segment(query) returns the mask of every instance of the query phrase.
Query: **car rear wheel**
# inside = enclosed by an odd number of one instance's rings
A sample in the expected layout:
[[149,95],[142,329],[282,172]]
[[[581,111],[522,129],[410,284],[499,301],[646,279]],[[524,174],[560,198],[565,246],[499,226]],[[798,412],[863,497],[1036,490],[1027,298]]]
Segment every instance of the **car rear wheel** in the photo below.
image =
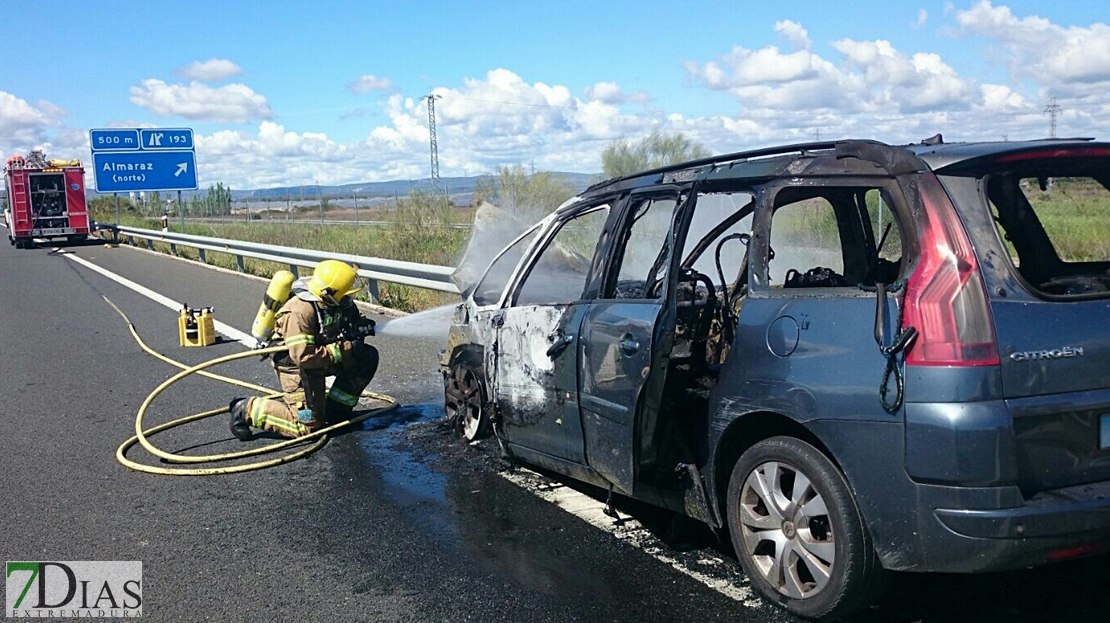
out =
[[462,437],[469,441],[477,440],[487,435],[490,429],[489,415],[486,408],[485,389],[481,369],[459,360],[451,366],[445,382],[445,415]]
[[811,619],[832,619],[864,608],[881,592],[885,575],[847,483],[836,466],[812,445],[794,438],[776,437],[755,444],[743,454],[735,466],[730,479],[727,498],[729,527],[738,558],[753,587],[766,598],[793,613]]

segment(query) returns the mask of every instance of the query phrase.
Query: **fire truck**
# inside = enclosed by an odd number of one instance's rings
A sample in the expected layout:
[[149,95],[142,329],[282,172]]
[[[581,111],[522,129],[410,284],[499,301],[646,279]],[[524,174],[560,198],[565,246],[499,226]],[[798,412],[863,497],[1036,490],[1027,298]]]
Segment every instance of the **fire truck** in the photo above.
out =
[[79,160],[47,160],[41,150],[34,150],[25,158],[19,155],[8,158],[4,171],[6,198],[3,209],[9,240],[18,248],[31,248],[34,238],[66,238],[72,242],[84,241],[91,231],[85,196],[84,170]]

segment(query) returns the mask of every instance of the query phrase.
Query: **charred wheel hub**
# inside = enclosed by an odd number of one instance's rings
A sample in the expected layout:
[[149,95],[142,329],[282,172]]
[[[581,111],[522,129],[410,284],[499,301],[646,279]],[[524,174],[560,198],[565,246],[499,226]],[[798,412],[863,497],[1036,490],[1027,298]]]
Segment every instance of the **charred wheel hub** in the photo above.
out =
[[445,386],[445,408],[447,417],[453,424],[461,435],[470,441],[480,438],[485,433],[488,426],[488,415],[485,411],[484,389],[479,371],[469,365],[460,362],[452,365]]
[[797,535],[797,531],[793,522],[789,521],[784,521],[782,526],[782,530],[784,535],[787,539],[795,539]]

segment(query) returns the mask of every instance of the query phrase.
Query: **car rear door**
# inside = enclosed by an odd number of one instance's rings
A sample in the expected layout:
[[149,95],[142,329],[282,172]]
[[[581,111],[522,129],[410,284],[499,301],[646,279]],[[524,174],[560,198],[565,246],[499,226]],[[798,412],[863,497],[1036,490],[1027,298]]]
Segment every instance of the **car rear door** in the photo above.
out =
[[998,156],[976,168],[940,178],[962,212],[982,264],[998,344],[1003,394],[1013,420],[1020,484],[1025,491],[1033,492],[1110,479],[1110,253],[1104,245],[1110,222],[1110,148],[1080,144],[1071,149],[1056,149]]

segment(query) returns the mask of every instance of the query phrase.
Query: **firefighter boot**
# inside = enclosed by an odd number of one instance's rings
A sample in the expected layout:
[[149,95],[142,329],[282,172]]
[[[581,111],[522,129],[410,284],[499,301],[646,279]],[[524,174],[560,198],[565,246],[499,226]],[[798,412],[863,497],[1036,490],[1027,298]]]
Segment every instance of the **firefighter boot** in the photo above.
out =
[[353,407],[342,404],[330,398],[326,400],[325,424],[329,426],[346,420],[351,418],[353,413]]
[[253,433],[248,423],[247,414],[247,410],[248,398],[235,398],[229,404],[229,411],[231,415],[230,424],[230,429],[232,434],[241,441],[250,441],[253,437]]

